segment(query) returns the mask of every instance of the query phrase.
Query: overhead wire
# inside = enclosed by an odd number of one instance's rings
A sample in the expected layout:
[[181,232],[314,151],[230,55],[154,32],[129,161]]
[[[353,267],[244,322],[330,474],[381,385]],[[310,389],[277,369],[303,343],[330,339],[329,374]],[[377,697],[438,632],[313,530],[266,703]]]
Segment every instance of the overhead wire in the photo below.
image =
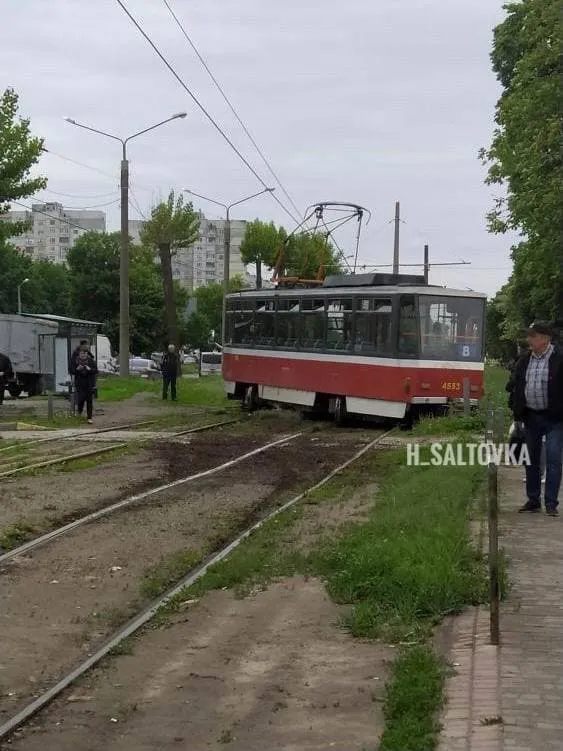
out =
[[72,221],[67,218],[56,216],[46,211],[29,206],[17,200],[13,200],[9,203],[17,205],[25,209],[31,213],[37,213],[45,216],[52,220],[54,220],[69,226],[85,231],[89,231],[89,228],[84,227],[77,223]]
[[[121,0],[115,0],[130,20],[178,82],[209,121],[254,176],[265,189],[269,187],[249,161],[241,152],[192,91],[147,33]],[[299,223],[291,211],[279,198],[275,193],[271,193],[272,197],[290,218],[295,222]]]
[[215,85],[233,114],[259,155],[272,176],[298,215],[300,214],[300,210],[282,183],[250,131],[241,118],[219,82],[188,33],[185,27],[179,19],[167,0],[163,0],[164,4],[190,46]]
[[111,192],[102,194],[88,195],[81,195],[71,194],[53,190],[49,188],[44,188],[43,192],[51,193],[55,195],[72,198],[80,200],[86,200],[91,199],[104,198],[116,195],[117,191],[115,190]]
[[[91,205],[85,206],[65,206],[63,210],[75,210],[73,211],[89,210],[98,208],[107,207],[119,203],[120,199],[119,197],[111,201],[98,204]],[[49,202],[42,201],[42,203],[47,203]]]

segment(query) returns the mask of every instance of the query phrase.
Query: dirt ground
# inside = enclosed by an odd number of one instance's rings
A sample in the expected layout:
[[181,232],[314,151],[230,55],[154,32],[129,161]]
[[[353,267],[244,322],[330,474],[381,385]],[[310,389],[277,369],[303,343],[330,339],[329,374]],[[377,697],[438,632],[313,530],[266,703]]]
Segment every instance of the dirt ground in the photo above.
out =
[[[243,451],[251,451],[269,439],[273,440],[287,432],[298,432],[299,424],[294,419],[293,423],[284,420],[271,425],[267,435],[256,436],[256,430],[253,425],[226,426],[211,432],[182,437],[180,443],[159,441],[139,449],[138,453],[114,459],[109,455],[97,466],[90,469],[68,472],[52,469],[33,476],[6,478],[1,481],[0,500],[0,532],[13,525],[29,525],[39,531],[47,530],[128,496],[173,480],[211,468],[236,457]],[[86,451],[89,445],[80,441],[79,451]]]
[[[44,748],[124,751],[177,748],[191,749],[222,749],[227,744],[237,751],[252,751],[265,748],[304,751],[322,749],[375,749],[383,724],[381,709],[388,662],[393,656],[391,648],[352,639],[338,626],[345,611],[329,601],[320,582],[298,578],[276,584],[241,601],[224,591],[208,594],[199,602],[186,602],[182,613],[171,617],[165,628],[146,631],[133,645],[133,654],[111,658],[111,662],[89,674],[13,739],[10,748],[32,751]],[[347,522],[363,519],[374,500],[377,485],[369,484],[333,502],[308,502],[290,537],[304,550]]]
[[[136,610],[143,600],[140,587],[148,569],[158,564],[164,569],[162,557],[177,554],[196,556],[213,548],[258,517],[291,490],[293,494],[312,484],[359,448],[367,439],[358,434],[343,433],[337,442],[329,432],[325,441],[321,433],[306,435],[273,451],[267,452],[194,486],[180,486],[155,497],[151,501],[78,529],[46,546],[9,562],[0,569],[0,632],[2,636],[2,652],[0,656],[0,720],[12,714],[73,665]],[[177,445],[160,447],[157,460],[164,475],[169,478],[196,470],[192,453]],[[69,497],[75,505],[84,504],[82,474],[61,476],[57,491],[50,481],[44,485],[43,497],[65,503]],[[211,466],[217,464],[217,450],[230,451],[233,444],[241,451],[241,439],[233,437],[223,442],[211,435],[202,435],[198,456],[205,457]],[[100,467],[104,477],[108,467]]]
[[116,657],[108,667],[98,669],[43,714],[40,725],[32,725],[13,737],[10,748],[19,751],[150,751],[176,749],[191,751],[218,751],[227,748],[237,751],[359,751],[376,748],[383,727],[382,704],[390,649],[351,637],[338,626],[344,611],[329,600],[320,581],[296,578],[277,583],[247,599],[235,599],[231,592],[213,592],[175,618],[168,628],[150,631],[135,646],[135,654]]

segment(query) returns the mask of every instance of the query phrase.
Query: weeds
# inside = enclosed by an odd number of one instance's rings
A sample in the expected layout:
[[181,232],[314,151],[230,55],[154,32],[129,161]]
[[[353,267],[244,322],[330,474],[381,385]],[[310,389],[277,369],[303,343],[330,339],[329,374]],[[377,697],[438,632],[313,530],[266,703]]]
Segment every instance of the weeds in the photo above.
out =
[[379,751],[430,751],[435,748],[435,740],[440,728],[436,718],[443,704],[444,672],[435,654],[426,646],[417,646],[402,652],[395,662],[392,679],[388,685],[384,709],[386,725],[380,744]]

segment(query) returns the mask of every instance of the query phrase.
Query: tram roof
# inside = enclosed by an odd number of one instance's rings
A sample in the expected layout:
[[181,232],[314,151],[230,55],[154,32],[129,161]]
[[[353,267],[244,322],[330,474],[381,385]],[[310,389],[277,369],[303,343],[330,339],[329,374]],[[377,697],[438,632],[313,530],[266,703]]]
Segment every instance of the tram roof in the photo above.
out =
[[348,287],[325,287],[321,286],[309,288],[300,287],[288,288],[282,287],[270,289],[244,290],[226,296],[232,300],[239,297],[266,298],[279,296],[290,297],[337,297],[350,295],[365,296],[375,295],[380,296],[388,296],[401,294],[422,295],[430,296],[487,299],[487,294],[469,290],[458,290],[449,288],[432,286],[404,286],[400,285],[386,286],[376,286]]

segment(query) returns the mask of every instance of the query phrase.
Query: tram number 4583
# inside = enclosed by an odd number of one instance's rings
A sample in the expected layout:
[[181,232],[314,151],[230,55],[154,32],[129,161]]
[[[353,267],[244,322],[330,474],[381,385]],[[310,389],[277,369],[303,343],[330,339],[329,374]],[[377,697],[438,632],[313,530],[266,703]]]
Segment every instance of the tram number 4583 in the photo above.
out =
[[461,383],[457,382],[442,382],[441,387],[443,391],[457,391],[461,390]]

